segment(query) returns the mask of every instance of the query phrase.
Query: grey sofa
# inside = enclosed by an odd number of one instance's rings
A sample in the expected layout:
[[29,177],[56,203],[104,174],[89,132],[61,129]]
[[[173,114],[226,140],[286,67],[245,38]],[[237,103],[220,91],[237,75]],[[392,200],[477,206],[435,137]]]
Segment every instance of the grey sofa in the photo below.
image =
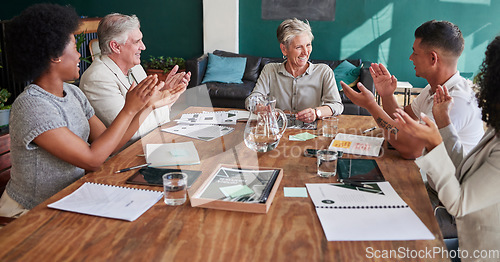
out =
[[[215,50],[213,54],[226,57],[246,57],[247,59],[245,71],[242,79],[243,83],[239,84],[232,84],[216,82],[210,82],[206,83],[213,107],[245,108],[245,99],[252,91],[256,83],[262,69],[267,63],[274,62],[283,62],[283,58],[275,58],[261,57],[239,54],[219,50]],[[190,59],[186,61],[186,71],[190,71],[192,74],[188,88],[200,85],[204,77],[208,62],[208,55],[205,54],[194,59]],[[343,114],[354,115],[370,115],[365,109],[353,104],[341,91],[340,93],[344,106],[344,110]],[[360,76],[360,80],[370,91],[374,92],[373,80],[366,65],[361,71]],[[311,60],[312,63],[323,63],[329,65],[333,69],[340,64],[343,60]],[[347,60],[354,65],[358,66],[363,62],[360,60]],[[368,66],[370,62],[364,62]]]

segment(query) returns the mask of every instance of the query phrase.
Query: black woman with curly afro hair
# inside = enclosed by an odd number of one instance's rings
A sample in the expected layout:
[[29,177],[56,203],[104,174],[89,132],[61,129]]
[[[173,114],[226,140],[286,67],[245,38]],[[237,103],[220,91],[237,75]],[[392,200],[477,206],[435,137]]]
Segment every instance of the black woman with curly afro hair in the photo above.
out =
[[[486,123],[488,127],[485,134],[476,146],[465,156],[454,127],[450,123],[449,108],[453,100],[445,87],[438,87],[434,100],[433,113],[436,125],[426,116],[421,117],[425,124],[419,124],[402,111],[395,114],[397,126],[420,139],[425,146],[427,153],[415,162],[419,167],[425,170],[436,186],[440,201],[444,204],[448,212],[456,218],[460,250],[466,251],[470,254],[486,251],[496,251],[497,256],[481,259],[481,261],[498,261],[498,248],[500,244],[500,195],[497,190],[500,186],[500,36],[498,36],[487,46],[486,56],[481,66],[477,84],[479,89],[478,98],[479,106],[482,110],[482,118]],[[466,257],[461,261],[467,261]]]
[[478,75],[478,80],[477,84],[479,88],[478,98],[480,106],[482,110],[482,118],[487,124],[495,129],[497,133],[500,132],[500,54],[500,36],[497,36],[489,45],[486,52],[486,57],[481,66],[481,71]]
[[8,62],[14,71],[18,80],[32,81],[16,99],[12,105],[10,126],[12,167],[10,179],[0,201],[0,215],[14,217],[24,213],[83,176],[86,170],[97,170],[108,157],[123,146],[137,130],[141,122],[152,110],[149,99],[158,92],[157,77],[152,76],[141,84],[133,86],[127,95],[125,105],[113,123],[107,129],[95,115],[94,110],[79,88],[66,82],[79,78],[79,63],[80,55],[76,49],[74,33],[81,21],[72,7],[52,4],[36,4],[26,9],[6,25],[6,35]]

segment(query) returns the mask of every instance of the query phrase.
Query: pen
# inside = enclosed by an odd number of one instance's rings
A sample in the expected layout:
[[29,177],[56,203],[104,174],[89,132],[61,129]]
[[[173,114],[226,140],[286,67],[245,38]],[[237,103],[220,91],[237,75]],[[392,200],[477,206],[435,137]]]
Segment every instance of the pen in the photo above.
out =
[[362,134],[364,134],[376,129],[378,127],[375,126],[373,127],[372,127],[363,131]]
[[120,173],[128,171],[139,168],[147,166],[148,166],[152,163],[148,163],[144,164],[136,166],[123,169],[117,171],[114,173]]
[[366,185],[359,182],[358,182],[347,180],[344,179],[342,182],[345,186],[346,185],[357,187],[368,188],[373,189],[374,187],[370,185]]

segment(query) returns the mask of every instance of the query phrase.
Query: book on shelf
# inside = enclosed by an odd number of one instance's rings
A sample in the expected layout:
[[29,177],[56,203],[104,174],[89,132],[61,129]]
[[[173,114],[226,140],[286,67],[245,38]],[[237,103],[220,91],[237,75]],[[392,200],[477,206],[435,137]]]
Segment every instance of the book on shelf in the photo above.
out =
[[322,183],[306,184],[307,189],[314,205],[325,234],[328,241],[365,241],[388,240],[411,240],[434,239],[434,236],[405,202],[400,197],[388,182],[379,182],[377,183],[363,183],[363,187],[341,184],[326,184]]
[[260,213],[267,213],[282,178],[282,169],[272,168],[248,167],[220,165],[214,171],[196,191],[190,199],[192,207],[202,207],[236,211]]
[[61,210],[97,216],[131,221],[135,220],[144,213],[162,198],[163,193],[159,191],[146,190],[102,184],[86,182],[71,194],[55,202],[48,205],[48,207]]

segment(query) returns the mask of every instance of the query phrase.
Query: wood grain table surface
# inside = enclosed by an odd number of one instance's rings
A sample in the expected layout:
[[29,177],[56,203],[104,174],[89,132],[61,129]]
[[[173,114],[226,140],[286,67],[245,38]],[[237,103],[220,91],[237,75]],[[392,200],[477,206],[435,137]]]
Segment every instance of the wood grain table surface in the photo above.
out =
[[[446,249],[419,171],[413,160],[403,160],[395,150],[388,150],[385,144],[380,157],[363,157],[376,160],[385,178],[435,236],[435,240],[397,241],[327,241],[313,205],[310,198],[284,197],[283,187],[305,187],[305,183],[324,183],[335,182],[333,178],[321,178],[316,175],[316,159],[302,155],[306,148],[327,148],[332,139],[320,136],[319,130],[306,130],[319,137],[306,141],[289,141],[288,136],[306,131],[293,129],[287,130],[276,149],[266,153],[256,153],[246,147],[243,140],[244,122],[239,122],[232,133],[208,142],[163,132],[159,128],[105,162],[100,170],[88,174],[0,230],[0,261],[114,261],[390,261],[431,261],[444,260],[439,257],[428,257],[429,251]],[[218,164],[245,165],[283,168],[284,175],[268,214],[258,214],[191,207],[189,200],[181,206],[166,206],[162,199],[135,221],[130,222],[50,209],[47,205],[60,199],[74,191],[85,182],[91,182],[162,191],[161,187],[125,184],[126,179],[132,175],[133,171],[115,174],[116,170],[145,163],[144,152],[145,145],[149,143],[169,143],[193,141],[200,156],[201,164],[181,167],[185,169],[202,170],[202,175],[188,191],[191,195]],[[371,117],[342,115],[339,122],[339,132],[361,135],[361,131],[376,125]],[[191,107],[184,112],[200,112],[211,108]],[[382,136],[377,129],[365,135]],[[344,157],[362,157],[353,155],[344,154]],[[173,121],[162,127],[175,125]]]

